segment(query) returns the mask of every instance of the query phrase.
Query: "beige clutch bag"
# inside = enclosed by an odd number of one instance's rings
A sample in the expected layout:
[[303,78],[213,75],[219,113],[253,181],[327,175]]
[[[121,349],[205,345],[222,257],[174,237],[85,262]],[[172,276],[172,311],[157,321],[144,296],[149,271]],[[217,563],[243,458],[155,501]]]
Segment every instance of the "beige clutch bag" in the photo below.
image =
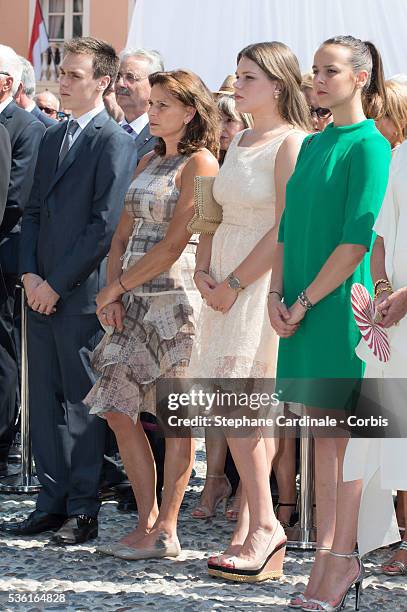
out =
[[222,221],[222,208],[213,197],[213,186],[215,177],[201,176],[196,176],[194,180],[194,202],[195,214],[187,226],[187,229],[193,234],[197,233],[214,234],[218,226]]

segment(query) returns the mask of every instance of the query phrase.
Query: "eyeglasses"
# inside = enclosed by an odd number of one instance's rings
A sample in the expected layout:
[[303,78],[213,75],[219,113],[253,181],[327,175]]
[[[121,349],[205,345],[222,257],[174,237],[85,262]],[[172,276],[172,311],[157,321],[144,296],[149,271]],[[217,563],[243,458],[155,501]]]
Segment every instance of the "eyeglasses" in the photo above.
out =
[[46,106],[44,106],[37,104],[38,108],[46,114],[48,115],[52,115],[56,113],[57,113],[56,109],[51,108]]
[[311,116],[316,116],[320,119],[325,119],[329,118],[332,114],[333,113],[329,109],[320,107],[316,108],[315,108],[311,106],[310,109]]
[[143,81],[144,80],[148,79],[148,76],[141,77],[139,76],[135,76],[135,75],[131,73],[127,73],[123,74],[119,72],[117,75],[116,81],[118,81],[121,79],[131,84]]

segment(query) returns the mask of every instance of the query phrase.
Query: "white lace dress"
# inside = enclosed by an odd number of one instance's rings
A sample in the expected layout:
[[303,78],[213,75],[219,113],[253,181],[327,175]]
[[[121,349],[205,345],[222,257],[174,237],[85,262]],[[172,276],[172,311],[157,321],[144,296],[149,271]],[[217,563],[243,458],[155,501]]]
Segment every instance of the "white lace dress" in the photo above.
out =
[[[276,201],[274,171],[276,155],[281,144],[292,130],[288,130],[263,145],[251,147],[238,146],[244,131],[236,135],[229,148],[223,165],[214,183],[214,196],[223,208],[223,220],[213,237],[210,274],[216,281],[221,282],[246,258],[260,240],[275,225],[275,205]],[[242,291],[227,314],[222,314],[203,304],[197,326],[188,375],[195,378],[272,378],[275,374],[278,339],[269,322],[267,305],[271,274],[271,270]]]

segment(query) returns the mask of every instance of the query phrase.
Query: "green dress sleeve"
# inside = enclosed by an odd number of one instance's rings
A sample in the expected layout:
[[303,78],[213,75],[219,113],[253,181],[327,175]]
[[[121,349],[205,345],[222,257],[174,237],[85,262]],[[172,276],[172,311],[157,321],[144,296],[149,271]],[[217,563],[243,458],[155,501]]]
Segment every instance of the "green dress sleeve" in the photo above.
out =
[[388,180],[391,153],[389,144],[381,135],[376,138],[363,140],[355,145],[352,149],[348,182],[348,195],[345,206],[345,219],[340,244],[358,244],[363,245],[370,249],[373,233],[373,226],[380,209],[385,193]]

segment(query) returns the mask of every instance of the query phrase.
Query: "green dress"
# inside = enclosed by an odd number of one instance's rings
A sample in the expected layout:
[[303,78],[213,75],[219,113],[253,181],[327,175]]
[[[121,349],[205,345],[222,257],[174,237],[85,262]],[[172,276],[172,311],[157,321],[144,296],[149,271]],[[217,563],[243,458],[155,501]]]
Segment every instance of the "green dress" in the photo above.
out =
[[[312,282],[336,247],[344,243],[365,245],[368,252],[372,244],[373,226],[385,193],[391,156],[389,144],[376,128],[373,120],[366,120],[353,125],[336,127],[330,123],[323,132],[307,137],[303,142],[294,172],[287,185],[285,210],[281,220],[278,241],[284,243],[284,260],[283,287],[285,303],[289,307],[296,301],[298,294]],[[283,400],[316,406],[337,408],[346,406],[349,395],[347,386],[338,389],[322,384],[322,380],[342,379],[346,381],[360,379],[363,374],[363,365],[354,352],[360,337],[350,306],[350,294],[352,283],[359,282],[370,288],[369,258],[367,254],[353,274],[341,285],[308,311],[297,332],[288,339],[280,338],[277,371],[278,385]]]

